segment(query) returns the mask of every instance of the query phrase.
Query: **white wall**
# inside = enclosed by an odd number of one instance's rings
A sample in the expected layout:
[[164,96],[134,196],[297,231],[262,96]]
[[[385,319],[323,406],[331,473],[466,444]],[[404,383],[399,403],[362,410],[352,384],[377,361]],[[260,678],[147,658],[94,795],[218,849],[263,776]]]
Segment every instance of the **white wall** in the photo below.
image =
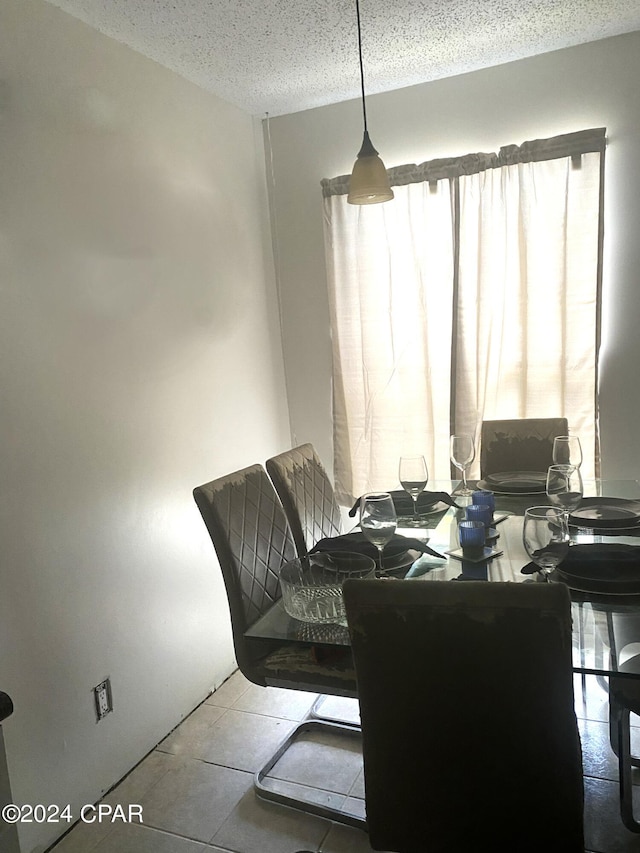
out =
[[[640,310],[640,86],[640,33],[633,33],[489,69],[367,98],[367,111],[370,134],[387,167],[480,151],[496,151],[500,146],[593,127],[607,127],[609,144],[606,156],[605,264],[603,291],[603,344],[601,356],[601,427],[604,477],[640,476],[640,458],[636,437],[640,416],[638,381]],[[330,352],[320,186],[320,179],[349,173],[362,139],[361,106],[353,101],[270,120],[275,184],[273,192],[284,327],[285,367],[294,442],[312,441],[328,466],[332,466]]]
[[[268,221],[260,123],[39,0],[4,0],[0,6],[0,622],[0,685],[14,700],[15,713],[3,726],[11,781],[16,802],[79,805],[97,800],[234,668],[226,597],[212,546],[191,495],[193,486],[270,456],[290,443]],[[25,825],[21,832],[22,852],[43,850],[66,825]],[[114,712],[96,725],[91,688],[109,674],[113,685]]]

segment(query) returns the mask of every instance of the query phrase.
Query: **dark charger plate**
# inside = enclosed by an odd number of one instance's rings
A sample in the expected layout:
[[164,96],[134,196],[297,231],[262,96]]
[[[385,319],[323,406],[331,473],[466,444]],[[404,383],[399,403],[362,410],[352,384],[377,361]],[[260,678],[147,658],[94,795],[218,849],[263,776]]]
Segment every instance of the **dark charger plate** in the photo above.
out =
[[566,583],[570,587],[580,591],[611,595],[640,595],[640,547],[626,544],[604,543],[606,544],[581,544],[571,546],[566,557],[551,575],[551,579]]
[[478,486],[500,494],[529,494],[544,493],[546,488],[546,472],[524,471],[515,471],[511,472],[496,473],[485,476],[483,480],[479,481]]
[[569,520],[571,525],[579,527],[595,529],[633,528],[640,523],[640,501],[618,498],[596,497],[582,498],[579,508],[572,513]]

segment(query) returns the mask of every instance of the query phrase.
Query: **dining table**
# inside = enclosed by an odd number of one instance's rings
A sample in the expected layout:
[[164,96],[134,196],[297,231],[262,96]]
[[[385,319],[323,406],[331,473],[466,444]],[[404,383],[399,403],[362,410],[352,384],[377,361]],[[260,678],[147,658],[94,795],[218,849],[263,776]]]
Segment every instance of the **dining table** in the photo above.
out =
[[[429,582],[498,581],[528,584],[565,582],[570,589],[572,615],[572,655],[574,672],[582,675],[593,674],[602,679],[614,674],[621,678],[640,678],[640,668],[618,669],[631,654],[640,654],[640,484],[636,479],[622,480],[595,479],[584,482],[584,503],[588,505],[598,498],[627,501],[638,510],[637,519],[625,527],[610,530],[601,526],[571,525],[571,548],[577,545],[595,549],[602,545],[630,546],[629,551],[635,559],[633,547],[637,547],[637,581],[628,585],[600,583],[593,586],[579,577],[561,580],[531,569],[530,558],[525,551],[522,534],[524,513],[527,507],[550,504],[544,490],[526,494],[495,494],[495,540],[491,542],[494,556],[478,563],[466,560],[458,552],[458,522],[465,517],[465,508],[472,500],[468,497],[456,496],[457,480],[430,484],[431,488],[451,494],[457,505],[440,504],[420,516],[419,526],[414,525],[411,518],[398,518],[397,534],[423,539],[435,554],[409,550],[406,562],[399,571],[391,572],[406,582],[419,583]],[[287,615],[281,598],[246,631],[247,637],[290,643],[343,647],[350,646],[347,624],[302,622]]]

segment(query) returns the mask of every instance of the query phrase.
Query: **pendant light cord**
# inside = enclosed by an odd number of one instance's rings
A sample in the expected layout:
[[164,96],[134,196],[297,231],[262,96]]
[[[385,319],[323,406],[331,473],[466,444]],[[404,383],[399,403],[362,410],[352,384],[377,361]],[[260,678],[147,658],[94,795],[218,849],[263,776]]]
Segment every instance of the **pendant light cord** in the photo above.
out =
[[363,68],[362,46],[361,31],[361,24],[359,4],[359,0],[356,0],[357,23],[358,37],[359,59],[360,72],[361,82],[362,102],[364,125],[365,132],[367,132],[367,121],[365,101],[364,73]]
[[394,194],[389,183],[389,178],[383,163],[372,143],[368,133],[366,109],[361,27],[359,0],[355,0],[357,17],[358,42],[364,128],[363,140],[354,165],[349,183],[349,189],[347,200],[349,204],[364,205],[385,202],[394,198]]

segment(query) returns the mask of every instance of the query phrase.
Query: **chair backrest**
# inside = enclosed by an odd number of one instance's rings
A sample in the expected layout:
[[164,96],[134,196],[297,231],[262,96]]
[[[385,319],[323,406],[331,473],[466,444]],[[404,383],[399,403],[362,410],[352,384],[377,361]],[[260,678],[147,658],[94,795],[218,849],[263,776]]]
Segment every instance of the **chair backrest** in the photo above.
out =
[[363,739],[366,814],[371,847],[403,853],[485,850],[503,853],[555,850],[583,852],[583,791],[581,751],[573,698],[570,601],[565,585],[472,582],[431,582],[388,580],[346,581],[344,595],[357,679]]
[[280,597],[279,576],[281,567],[296,556],[294,542],[283,511],[272,484],[261,465],[254,465],[195,488],[193,495],[211,537],[222,572],[229,603],[236,658],[241,671],[252,680],[250,673],[253,662],[251,651],[243,633]]
[[519,471],[545,471],[552,463],[553,440],[556,436],[568,434],[568,423],[566,418],[530,418],[528,419],[490,420],[483,421],[481,431],[480,464],[481,476],[502,472]]
[[312,445],[307,443],[266,460],[266,468],[273,482],[287,517],[299,555],[304,556],[321,538],[339,536],[342,532],[341,511],[336,501],[333,487],[325,470]]

